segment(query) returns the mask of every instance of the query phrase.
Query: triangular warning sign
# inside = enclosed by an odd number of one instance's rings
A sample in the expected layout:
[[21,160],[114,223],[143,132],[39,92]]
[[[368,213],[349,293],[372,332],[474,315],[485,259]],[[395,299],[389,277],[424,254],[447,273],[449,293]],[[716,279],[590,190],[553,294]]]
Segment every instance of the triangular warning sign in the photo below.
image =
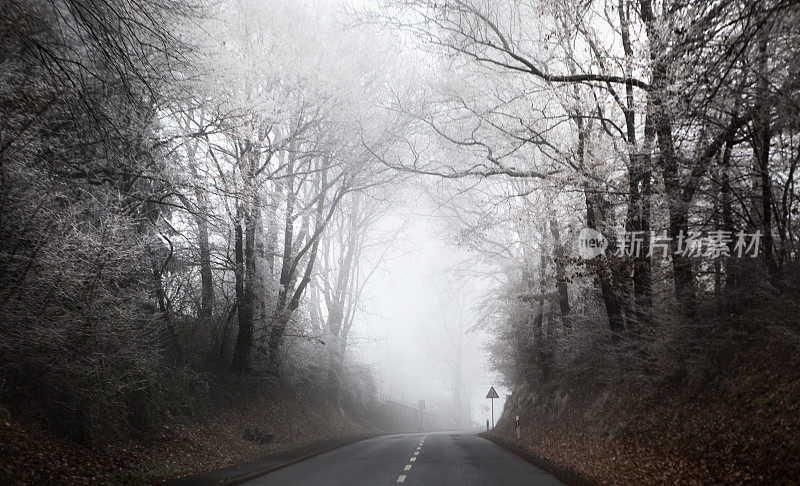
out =
[[492,385],[486,397],[487,398],[499,398],[499,397],[496,391]]

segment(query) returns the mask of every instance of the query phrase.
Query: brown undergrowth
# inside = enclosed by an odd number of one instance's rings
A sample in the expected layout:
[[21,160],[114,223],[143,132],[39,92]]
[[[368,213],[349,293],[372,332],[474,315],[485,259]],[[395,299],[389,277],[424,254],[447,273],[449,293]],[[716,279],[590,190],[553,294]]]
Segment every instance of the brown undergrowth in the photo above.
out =
[[[665,376],[654,381],[622,380],[612,384],[550,385],[536,389],[523,386],[512,395],[494,433],[498,438],[577,476],[601,484],[649,485],[654,484],[800,484],[800,356],[796,333],[788,328],[771,328],[765,318],[746,328],[720,334],[718,325],[707,331],[718,334],[696,370],[687,375]],[[522,440],[516,440],[513,416],[519,413],[522,425]]]
[[[6,413],[0,422],[0,484],[18,485],[49,484],[67,485],[76,484],[152,484],[164,478],[175,477],[254,460],[263,455],[290,449],[318,441],[371,431],[369,427],[346,415],[340,410],[319,406],[291,396],[259,400],[249,405],[219,410],[204,420],[196,422],[176,421],[164,424],[157,436],[145,442],[127,439],[124,443],[110,444],[100,450],[88,449],[31,425],[16,423]],[[244,439],[243,432],[247,427],[255,425],[276,435],[272,443],[261,445]]]

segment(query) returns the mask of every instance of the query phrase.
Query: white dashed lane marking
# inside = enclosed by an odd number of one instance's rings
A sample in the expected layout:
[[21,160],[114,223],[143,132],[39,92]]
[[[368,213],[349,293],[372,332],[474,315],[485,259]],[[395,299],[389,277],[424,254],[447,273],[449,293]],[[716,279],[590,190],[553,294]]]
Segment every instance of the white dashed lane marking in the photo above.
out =
[[[424,445],[424,441],[426,437],[422,437],[419,442],[417,447],[413,454],[413,456],[409,458],[410,463],[404,466],[404,471],[407,472],[412,469],[412,463],[414,463],[419,455],[421,451],[422,446]],[[398,476],[397,483],[404,483],[407,476],[404,474]]]

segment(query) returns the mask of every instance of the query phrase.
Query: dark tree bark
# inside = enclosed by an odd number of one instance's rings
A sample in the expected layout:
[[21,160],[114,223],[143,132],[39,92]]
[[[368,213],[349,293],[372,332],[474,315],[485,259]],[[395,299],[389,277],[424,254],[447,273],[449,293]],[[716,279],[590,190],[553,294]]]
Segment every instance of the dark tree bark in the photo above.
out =
[[[341,187],[329,202],[325,195],[332,185],[328,180],[328,170],[330,166],[330,160],[322,159],[314,172],[318,173],[320,179],[316,186],[317,194],[314,215],[308,223],[309,227],[304,238],[298,240],[303,247],[293,254],[294,211],[295,207],[294,176],[290,176],[287,181],[288,188],[286,202],[287,213],[284,237],[283,263],[279,282],[281,286],[279,292],[275,318],[268,340],[269,366],[270,373],[278,375],[278,353],[292,315],[299,306],[303,295],[311,280],[322,233],[333,215],[336,207],[341,199],[347,192],[346,186]],[[305,269],[301,277],[298,271],[305,258]],[[292,165],[290,161],[288,171],[292,173]],[[328,205],[326,214],[326,202]]]
[[548,337],[544,327],[544,320],[546,305],[546,300],[547,286],[546,282],[547,264],[547,254],[543,246],[540,251],[539,273],[538,277],[539,283],[539,306],[534,323],[536,335],[537,349],[537,359],[542,375],[542,382],[547,383],[551,375],[550,355],[548,346],[546,342]]
[[[197,226],[198,236],[198,243],[200,262],[201,286],[201,303],[199,315],[201,321],[208,323],[212,320],[213,316],[214,299],[213,278],[209,237],[208,210],[209,210],[206,195],[203,189],[196,182],[194,191],[197,203],[194,218]],[[190,162],[190,168],[196,181],[199,179],[194,164],[194,151],[192,147],[189,154]]]
[[256,178],[256,169],[260,155],[259,144],[248,139],[239,144],[239,170],[243,178],[243,186],[237,206],[237,220],[235,226],[236,290],[239,327],[231,367],[233,372],[246,373],[250,366],[250,355],[253,345],[254,332],[256,272],[256,231],[259,217]]
[[341,383],[341,378],[352,309],[348,307],[348,302],[355,304],[350,298],[352,292],[356,292],[353,286],[357,269],[355,259],[360,250],[359,245],[359,202],[357,198],[351,209],[346,237],[341,239],[342,245],[338,259],[339,263],[333,287],[325,289],[325,297],[328,314],[326,327],[331,348],[328,378],[326,386],[327,393],[330,403],[338,403]]
[[158,307],[162,317],[168,336],[166,340],[169,360],[174,366],[182,366],[184,358],[184,353],[176,330],[173,321],[169,303],[163,285],[163,277],[164,265],[157,263],[156,254],[154,251],[151,255],[151,261],[153,281]]
[[673,278],[676,296],[686,315],[691,318],[696,317],[696,293],[691,260],[679,252],[679,235],[688,235],[688,205],[685,200],[678,165],[678,159],[675,151],[668,93],[669,85],[666,48],[661,38],[650,0],[640,0],[640,14],[645,26],[650,41],[651,73],[652,78],[649,91],[654,128],[659,149],[657,162],[662,174],[666,193],[669,216],[668,230],[671,238],[670,247],[672,260]]
[[[609,266],[608,257],[604,256],[599,256],[587,263],[594,269],[600,286],[601,293],[609,323],[609,328],[614,332],[623,332],[625,328],[624,318],[621,305],[613,285],[613,274]],[[603,203],[601,196],[590,188],[588,181],[583,185],[586,208],[586,223],[588,227],[603,233],[604,213],[602,209]],[[585,167],[587,132],[584,119],[580,114],[573,117],[578,129],[578,154],[580,167]]]
[[[726,141],[721,160],[721,208],[722,230],[727,232],[732,235],[735,233],[735,228],[732,209],[732,193],[730,181],[731,173],[730,163],[734,141],[733,137],[729,137]],[[728,250],[729,256],[725,258],[724,264],[725,284],[724,286],[725,290],[730,290],[737,286],[736,262],[733,256],[734,248],[733,237],[728,244]]]
[[[648,256],[649,248],[651,197],[652,162],[650,147],[654,138],[652,119],[649,113],[645,113],[644,148],[638,143],[635,120],[634,87],[631,82],[625,82],[625,103],[623,107],[625,122],[627,143],[631,150],[628,158],[629,200],[626,228],[629,232],[643,235],[639,253],[634,255],[633,272],[633,286],[635,301],[636,326],[642,326],[651,319],[652,303],[652,262]],[[627,61],[633,63],[634,53],[630,37],[630,13],[624,0],[620,0],[618,4],[623,48]],[[648,98],[647,106],[649,110],[650,103]]]
[[571,323],[569,318],[570,310],[568,291],[565,270],[565,251],[560,236],[560,231],[558,223],[554,216],[549,220],[550,231],[554,242],[554,246],[553,250],[556,273],[556,282],[559,298],[559,305],[562,322],[565,332],[571,331]]
[[237,306],[238,330],[231,367],[232,372],[245,373],[249,365],[249,357],[253,333],[253,311],[248,290],[247,279],[246,246],[244,234],[249,233],[243,227],[245,223],[244,212],[240,204],[237,208],[237,219],[234,225],[235,287]]
[[758,72],[759,80],[757,84],[758,107],[757,114],[753,120],[752,143],[754,158],[754,168],[757,175],[756,185],[760,190],[758,197],[759,215],[763,246],[761,254],[768,272],[774,282],[779,270],[774,255],[773,226],[772,220],[773,208],[773,200],[770,167],[770,149],[772,136],[771,129],[771,109],[767,100],[769,91],[767,66],[768,62],[768,55],[767,50],[768,40],[766,32],[762,32],[762,38],[759,43],[758,54]]
[[209,322],[213,319],[214,303],[213,274],[212,273],[207,215],[204,214],[198,218],[198,242],[200,258],[201,288],[201,306],[199,316],[202,321]]

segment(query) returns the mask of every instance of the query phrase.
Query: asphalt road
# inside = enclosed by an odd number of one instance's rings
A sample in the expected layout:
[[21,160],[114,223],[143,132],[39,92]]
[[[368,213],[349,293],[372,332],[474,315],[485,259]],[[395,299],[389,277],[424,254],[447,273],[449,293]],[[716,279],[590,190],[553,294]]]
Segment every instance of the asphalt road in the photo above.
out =
[[399,484],[440,486],[451,485],[482,485],[501,486],[516,485],[553,486],[563,484],[553,476],[489,441],[477,435],[477,431],[442,432],[388,435],[360,441],[291,465],[260,477],[243,484],[264,486],[311,485],[345,485],[349,486],[372,485],[395,485]]

